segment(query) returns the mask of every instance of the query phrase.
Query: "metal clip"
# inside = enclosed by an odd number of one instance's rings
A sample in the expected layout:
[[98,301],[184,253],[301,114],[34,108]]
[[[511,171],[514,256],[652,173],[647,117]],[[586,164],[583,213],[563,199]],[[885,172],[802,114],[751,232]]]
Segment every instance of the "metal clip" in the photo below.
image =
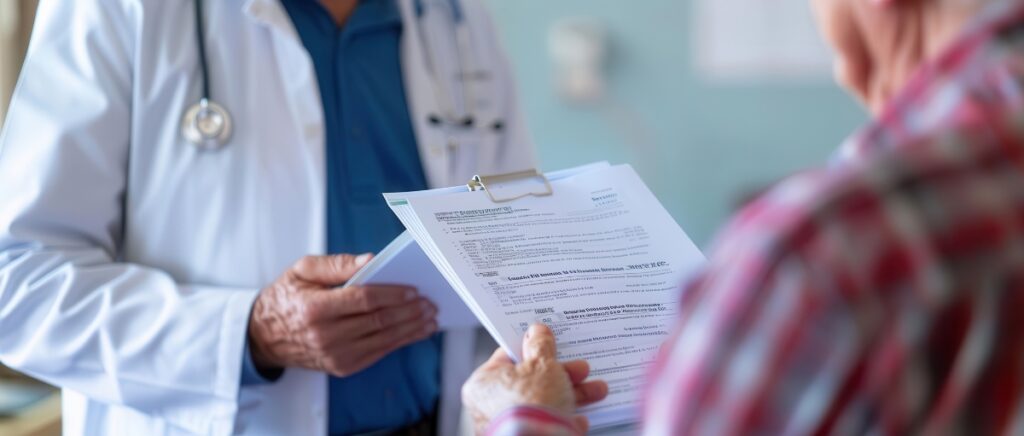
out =
[[[536,169],[532,169],[522,171],[496,175],[484,176],[474,175],[467,185],[470,191],[486,191],[491,200],[496,203],[508,202],[528,196],[535,196],[540,197],[553,195],[553,188],[546,176]],[[489,186],[494,187],[499,184],[503,183],[528,180],[526,179],[533,179],[539,181],[539,185],[543,186],[543,190],[535,190],[504,198],[499,198]]]

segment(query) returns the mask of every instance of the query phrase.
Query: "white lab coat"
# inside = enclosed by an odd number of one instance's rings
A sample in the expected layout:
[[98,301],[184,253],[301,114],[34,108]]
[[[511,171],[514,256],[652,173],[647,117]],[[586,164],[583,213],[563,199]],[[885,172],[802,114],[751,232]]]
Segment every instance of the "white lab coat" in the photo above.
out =
[[[40,7],[37,25],[0,144],[0,359],[4,364],[64,388],[64,428],[69,435],[252,434],[315,435],[326,433],[326,375],[292,368],[277,383],[240,389],[239,380],[249,309],[258,291],[303,255],[325,252],[325,159],[322,109],[312,62],[278,0],[219,0],[206,2],[206,43],[210,61],[212,97],[232,113],[236,127],[230,143],[222,150],[206,153],[183,141],[179,127],[183,111],[199,99],[200,83],[191,0],[47,0]],[[429,184],[434,187],[464,183],[474,173],[501,173],[534,166],[534,154],[521,119],[508,66],[484,7],[475,0],[463,0],[472,44],[467,54],[491,72],[490,83],[477,87],[477,119],[505,119],[505,136],[479,131],[462,135],[459,148],[448,147],[448,135],[425,121],[428,112],[436,110],[435,92],[426,71],[410,0],[400,0],[404,23],[401,55],[410,112]],[[451,332],[445,344],[441,432],[452,435],[457,424],[459,386],[470,370],[471,332]],[[434,43],[443,84],[461,105],[449,14],[429,14],[422,24]]]

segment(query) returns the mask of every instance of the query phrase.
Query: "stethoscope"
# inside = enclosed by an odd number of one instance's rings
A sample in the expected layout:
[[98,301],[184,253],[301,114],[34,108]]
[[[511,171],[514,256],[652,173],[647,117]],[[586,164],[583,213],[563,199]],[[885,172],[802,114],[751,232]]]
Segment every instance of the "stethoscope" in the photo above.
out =
[[[454,93],[449,93],[449,98],[445,98],[444,87],[432,45],[428,43],[422,22],[426,14],[425,0],[413,0],[414,12],[417,19],[417,30],[424,54],[424,60],[439,109],[438,111],[428,113],[426,121],[434,127],[466,131],[481,127],[487,128],[495,133],[501,133],[506,125],[503,119],[497,118],[488,123],[481,123],[478,119],[474,89],[469,83],[490,78],[490,72],[480,68],[477,62],[468,62],[469,57],[467,53],[472,52],[469,43],[470,38],[462,6],[459,0],[447,0],[455,38],[457,63],[459,67],[457,80],[462,84],[462,113],[456,111],[456,99]],[[479,68],[472,68],[471,64],[477,64]]]
[[211,99],[209,84],[209,72],[204,39],[204,25],[202,0],[194,0],[196,29],[196,39],[202,83],[202,92],[200,101],[187,109],[182,118],[182,134],[185,139],[200,149],[207,150],[217,150],[226,144],[232,135],[232,119],[230,113],[222,106]]
[[[490,77],[490,73],[480,68],[472,69],[468,67],[466,53],[469,49],[469,37],[460,0],[447,0],[456,40],[456,55],[459,67],[458,80],[462,85],[462,111],[456,110],[457,102],[453,91],[446,99],[443,83],[437,68],[436,56],[431,45],[427,41],[422,22],[426,14],[426,8],[423,0],[412,0],[417,21],[417,27],[426,65],[439,110],[427,113],[426,120],[428,125],[448,131],[469,131],[483,127],[495,133],[502,133],[505,126],[504,119],[497,118],[488,123],[481,123],[478,119],[471,82]],[[194,0],[196,29],[195,34],[202,84],[200,101],[186,109],[182,119],[181,128],[183,137],[190,143],[203,150],[216,150],[228,143],[232,133],[232,117],[225,108],[211,99],[208,61],[205,46],[203,0]]]

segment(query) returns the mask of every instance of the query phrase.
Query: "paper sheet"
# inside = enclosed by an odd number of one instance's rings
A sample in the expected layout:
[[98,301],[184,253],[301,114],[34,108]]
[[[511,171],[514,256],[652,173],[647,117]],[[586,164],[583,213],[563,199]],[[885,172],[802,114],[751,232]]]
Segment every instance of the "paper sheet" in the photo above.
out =
[[439,326],[442,330],[450,328],[478,327],[480,323],[443,276],[437,270],[426,255],[408,232],[404,232],[380,252],[347,283],[357,285],[384,284],[415,286],[421,294],[432,301],[438,308],[437,318]]

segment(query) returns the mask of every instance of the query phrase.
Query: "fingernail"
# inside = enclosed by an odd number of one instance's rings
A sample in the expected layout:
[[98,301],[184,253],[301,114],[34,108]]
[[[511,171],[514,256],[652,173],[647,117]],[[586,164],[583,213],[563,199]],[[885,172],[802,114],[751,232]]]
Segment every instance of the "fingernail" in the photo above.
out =
[[429,302],[423,301],[420,305],[421,316],[423,320],[431,320],[434,316],[434,311],[432,306]]
[[411,301],[417,298],[417,292],[414,290],[410,289],[405,292],[404,299],[407,301]]
[[437,326],[436,322],[431,322],[426,325],[423,331],[423,333],[427,334],[431,334],[435,332],[437,330]]
[[541,333],[543,329],[543,325],[541,324],[532,324],[529,328],[527,332],[526,337],[532,337],[533,335]]
[[358,266],[362,266],[366,264],[371,258],[373,254],[367,253],[357,256],[354,260],[356,265]]

